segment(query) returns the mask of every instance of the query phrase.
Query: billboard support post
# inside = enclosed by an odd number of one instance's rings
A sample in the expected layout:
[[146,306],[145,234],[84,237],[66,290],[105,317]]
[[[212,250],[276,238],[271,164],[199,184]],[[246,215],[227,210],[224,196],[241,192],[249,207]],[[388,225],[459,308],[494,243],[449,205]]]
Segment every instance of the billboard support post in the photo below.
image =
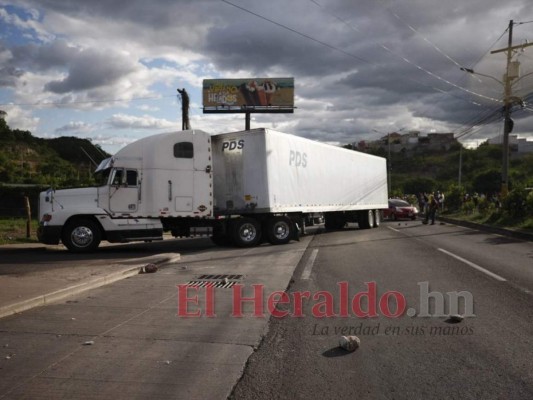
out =
[[245,129],[246,131],[250,130],[250,124],[251,114],[250,112],[246,112],[245,117]]

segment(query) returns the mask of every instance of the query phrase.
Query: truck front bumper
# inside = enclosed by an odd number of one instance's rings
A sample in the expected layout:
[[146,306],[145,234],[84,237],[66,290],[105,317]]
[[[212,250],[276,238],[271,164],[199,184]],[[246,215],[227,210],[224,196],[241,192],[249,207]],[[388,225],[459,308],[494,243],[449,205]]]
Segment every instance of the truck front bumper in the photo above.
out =
[[39,242],[44,244],[55,245],[59,244],[60,239],[61,235],[61,226],[46,226],[40,224],[37,230],[37,235]]

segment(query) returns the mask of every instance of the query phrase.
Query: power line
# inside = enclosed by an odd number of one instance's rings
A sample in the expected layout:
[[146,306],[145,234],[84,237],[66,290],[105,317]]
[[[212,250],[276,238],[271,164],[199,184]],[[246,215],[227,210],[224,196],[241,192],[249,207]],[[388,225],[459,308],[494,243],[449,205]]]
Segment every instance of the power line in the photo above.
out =
[[[501,119],[501,107],[484,114],[482,118],[476,117],[473,125],[465,124],[468,128],[461,128],[462,132],[457,135],[456,139],[463,137],[472,135],[483,126],[494,122]],[[429,44],[442,55],[458,67],[462,69],[462,65],[456,61],[450,56],[440,49],[437,45],[432,42],[411,25],[404,20],[396,13],[395,13],[387,7],[385,8],[397,19],[405,24],[413,32],[421,36],[425,42]],[[384,45],[380,44],[379,46],[394,55],[401,58],[404,61],[440,80],[441,77],[427,70],[404,57],[394,53]],[[501,38],[508,32],[508,27],[500,36],[478,60],[473,65],[477,65],[479,62]],[[329,14],[346,25],[351,29],[361,32],[348,23],[343,19],[326,11]],[[480,95],[472,91],[466,90],[469,94],[474,94],[497,102],[501,102],[501,100],[486,96]],[[451,93],[434,87],[432,88],[444,94],[452,95]],[[444,80],[447,83],[462,90],[465,90],[463,87]],[[324,9],[321,4],[314,0],[309,1]],[[481,106],[481,104],[470,101],[476,105]],[[533,109],[525,107],[529,111],[533,111]],[[452,96],[459,98],[458,96]]]
[[241,10],[275,25],[291,32],[298,35],[322,45],[331,49],[342,53],[363,63],[374,65],[373,63],[369,61],[344,50],[315,38],[311,36],[301,32],[261,15],[250,10],[230,2],[231,1],[223,0],[221,1],[225,3]]
[[[333,50],[338,51],[348,56],[357,60],[374,66],[378,66],[377,64],[357,56],[353,54],[330,44],[322,41],[289,27],[241,6],[235,4],[227,0],[221,0],[225,3],[266,21],[289,31],[320,44]],[[382,44],[380,46],[392,54],[401,58],[418,69],[441,81],[473,95],[497,102],[501,102],[501,100],[482,95],[457,85],[418,65],[410,61],[404,57],[396,54]],[[422,84],[418,81],[410,79],[417,83]],[[319,5],[315,0],[313,3]]]
[[[428,70],[400,55],[393,52],[388,48],[382,44],[377,44],[383,49],[395,56],[423,71],[440,80],[443,79],[443,81],[450,85],[470,94],[496,102],[501,102],[501,100],[492,97],[481,95],[473,91],[464,88],[456,83],[453,83],[446,80]],[[411,25],[404,20],[397,14],[393,12],[387,7],[385,7],[394,17],[408,26],[410,30],[423,37],[424,40],[434,48],[442,55],[454,63],[457,67],[461,68],[463,66],[445,53],[436,45]],[[331,16],[342,22],[351,29],[355,30],[356,32],[360,32],[359,29],[355,28],[343,19],[327,11],[321,4],[314,0],[309,0],[318,6]],[[431,88],[435,90],[447,95],[455,97],[464,101],[467,101],[477,106],[482,106],[482,105],[472,100],[468,100],[453,94],[449,91],[447,91],[434,87]],[[474,65],[476,65],[505,34],[508,29],[508,27],[502,34],[489,48]],[[422,83],[414,80],[412,80],[420,85]],[[480,82],[482,81],[478,78],[477,78]]]
[[430,45],[438,52],[458,67],[460,68],[463,67],[463,66],[442,50],[425,36],[423,35],[416,29],[410,24],[404,20],[396,13],[391,10],[387,7],[386,9],[398,20],[405,24],[411,31],[420,36],[421,36],[424,41]]

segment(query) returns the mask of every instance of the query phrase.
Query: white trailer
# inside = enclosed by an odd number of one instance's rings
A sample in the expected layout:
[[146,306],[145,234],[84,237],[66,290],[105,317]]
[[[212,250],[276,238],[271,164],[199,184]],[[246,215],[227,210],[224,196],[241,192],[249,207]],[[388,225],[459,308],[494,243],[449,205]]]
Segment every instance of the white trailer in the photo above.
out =
[[99,182],[97,187],[42,192],[40,196],[40,224],[38,235],[41,242],[51,244],[62,242],[72,251],[82,252],[95,249],[102,240],[117,242],[160,240],[165,230],[176,236],[188,236],[194,231],[202,230],[211,232],[216,243],[229,243],[241,246],[254,246],[266,240],[273,244],[282,244],[297,238],[305,215],[324,212],[326,229],[340,229],[348,222],[357,222],[362,229],[379,226],[380,209],[387,208],[387,180],[385,159],[266,129],[257,129],[211,136],[200,130],[183,131],[156,135],[142,139],[123,148],[114,156],[103,161],[95,172]]

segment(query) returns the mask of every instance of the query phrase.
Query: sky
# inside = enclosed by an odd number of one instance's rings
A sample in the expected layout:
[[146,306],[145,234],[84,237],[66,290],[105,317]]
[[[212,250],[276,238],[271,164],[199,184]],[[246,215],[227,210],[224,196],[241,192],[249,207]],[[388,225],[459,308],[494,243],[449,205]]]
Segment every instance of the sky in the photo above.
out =
[[[151,0],[0,0],[0,110],[7,112],[6,120],[11,128],[27,130],[40,137],[74,136],[89,139],[111,153],[142,137],[181,129],[181,102],[176,89],[185,87],[190,97],[190,126],[215,134],[245,129],[244,114],[204,114],[202,106],[202,83],[204,79],[271,77],[294,77],[296,110],[290,114],[252,114],[251,128],[265,127],[333,144],[344,144],[376,140],[390,132],[453,133],[466,145],[478,143],[503,134],[502,112],[504,93],[503,76],[506,70],[506,53],[490,53],[508,47],[509,23],[513,19],[513,46],[524,45],[533,41],[533,2],[529,0],[297,0]],[[518,100],[513,108],[514,134],[533,139],[533,47],[526,46],[513,52],[513,59],[520,64],[520,77],[513,80],[512,93]],[[473,69],[474,75],[460,69]]]

